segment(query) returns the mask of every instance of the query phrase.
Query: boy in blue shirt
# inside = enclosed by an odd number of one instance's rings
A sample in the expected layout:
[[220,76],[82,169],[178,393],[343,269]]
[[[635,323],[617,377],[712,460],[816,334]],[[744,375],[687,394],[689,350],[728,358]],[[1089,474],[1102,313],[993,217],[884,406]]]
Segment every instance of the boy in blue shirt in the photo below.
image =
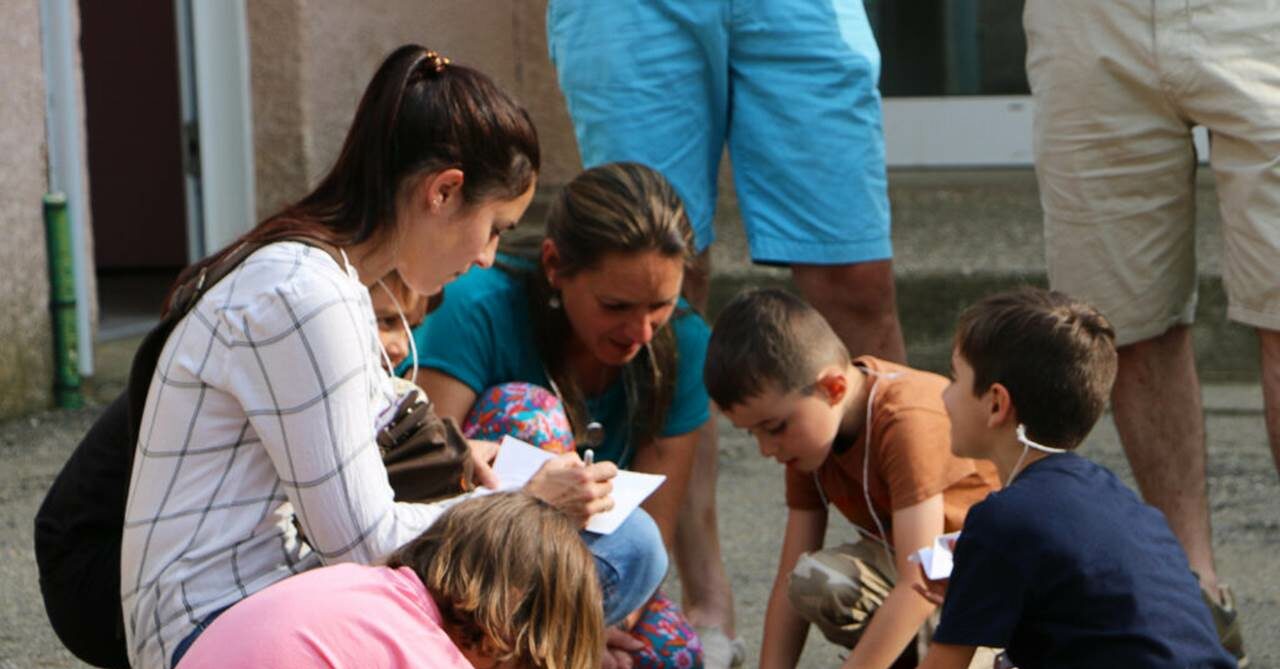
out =
[[1223,650],[1184,553],[1160,512],[1143,503],[1106,468],[1070,452],[1081,444],[1101,414],[1114,380],[1117,363],[1112,326],[1095,310],[1058,292],[1026,289],[989,297],[968,309],[959,320],[952,359],[952,382],[942,394],[951,423],[952,451],[957,455],[993,461],[1005,486],[971,508],[957,545],[940,621],[923,668],[965,667],[977,646],[1005,647],[1012,663],[1022,669],[1058,667],[1234,667],[1237,663]]

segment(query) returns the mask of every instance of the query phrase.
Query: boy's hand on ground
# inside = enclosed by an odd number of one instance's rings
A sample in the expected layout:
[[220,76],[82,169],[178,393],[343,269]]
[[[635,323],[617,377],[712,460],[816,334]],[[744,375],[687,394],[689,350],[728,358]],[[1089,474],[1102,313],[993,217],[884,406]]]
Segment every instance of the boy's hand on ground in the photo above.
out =
[[546,462],[525,486],[526,491],[566,513],[581,526],[585,526],[591,515],[612,509],[614,505],[611,495],[613,485],[611,480],[617,475],[617,467],[611,462],[600,462],[586,467],[576,453],[566,453]]
[[634,663],[630,654],[644,649],[644,643],[630,634],[615,627],[610,627],[605,630],[605,649],[602,659],[602,669],[632,669]]

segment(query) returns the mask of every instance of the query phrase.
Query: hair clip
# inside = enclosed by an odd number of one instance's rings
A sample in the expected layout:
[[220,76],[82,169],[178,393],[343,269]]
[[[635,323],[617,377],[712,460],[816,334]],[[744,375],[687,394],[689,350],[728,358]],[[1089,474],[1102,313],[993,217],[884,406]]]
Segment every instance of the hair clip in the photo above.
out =
[[451,59],[442,55],[435,51],[428,49],[425,53],[425,57],[430,63],[432,69],[437,73],[442,73],[447,65],[451,63]]

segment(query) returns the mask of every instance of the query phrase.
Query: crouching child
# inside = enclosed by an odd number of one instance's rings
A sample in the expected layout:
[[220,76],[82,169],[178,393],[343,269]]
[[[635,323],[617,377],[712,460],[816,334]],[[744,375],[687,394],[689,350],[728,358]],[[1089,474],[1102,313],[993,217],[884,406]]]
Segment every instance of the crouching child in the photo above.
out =
[[[761,454],[785,465],[787,523],[781,556],[766,615],[761,667],[795,667],[811,622],[832,641],[852,649],[845,667],[887,668],[899,660],[915,664],[915,638],[935,608],[912,590],[923,578],[907,559],[915,550],[930,545],[939,534],[960,529],[969,507],[986,496],[997,482],[991,465],[953,456],[948,442],[950,430],[941,398],[945,378],[867,356],[852,359],[839,338],[815,309],[783,290],[756,290],[739,295],[722,311],[710,338],[704,377],[710,396],[735,426],[746,429],[757,440]],[[833,506],[858,528],[863,540],[822,550],[829,506]]]
[[988,297],[970,308],[960,317],[952,356],[953,380],[943,395],[951,423],[951,445],[955,455],[994,462],[1005,487],[971,509],[958,542],[938,629],[923,668],[965,667],[977,646],[1006,647],[1009,660],[1022,669],[1065,667],[1234,667],[1236,662],[1224,651],[1184,553],[1159,511],[1143,503],[1109,470],[1073,453],[1100,418],[1118,366],[1112,327],[1097,311],[1058,292],[1027,289]]

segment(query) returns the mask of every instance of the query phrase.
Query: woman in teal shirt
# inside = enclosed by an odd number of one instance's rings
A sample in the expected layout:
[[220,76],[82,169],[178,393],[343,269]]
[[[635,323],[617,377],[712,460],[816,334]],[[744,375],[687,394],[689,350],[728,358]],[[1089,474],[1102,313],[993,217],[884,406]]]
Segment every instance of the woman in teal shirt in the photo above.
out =
[[566,186],[548,215],[546,235],[534,259],[500,255],[496,268],[474,270],[448,286],[443,305],[414,331],[421,369],[418,379],[442,416],[451,416],[461,423],[485,390],[508,382],[524,382],[550,389],[560,398],[580,446],[587,423],[598,422],[604,427],[604,440],[595,450],[597,460],[610,460],[622,468],[665,475],[668,479],[643,506],[656,522],[668,547],[673,545],[678,510],[684,498],[700,429],[710,418],[709,403],[701,378],[709,330],[704,320],[679,297],[685,270],[693,258],[692,231],[678,195],[658,172],[638,164],[622,163],[591,168]]

